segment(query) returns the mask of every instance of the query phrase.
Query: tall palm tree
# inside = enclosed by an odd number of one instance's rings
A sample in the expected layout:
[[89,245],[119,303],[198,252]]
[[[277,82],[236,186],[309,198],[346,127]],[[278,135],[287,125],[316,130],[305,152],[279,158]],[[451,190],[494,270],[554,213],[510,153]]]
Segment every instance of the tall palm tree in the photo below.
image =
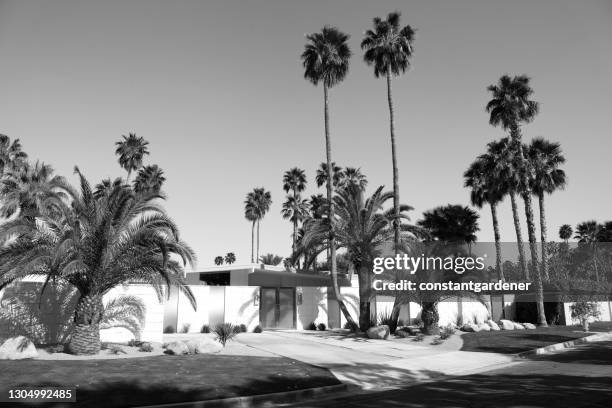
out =
[[512,148],[512,143],[508,137],[488,143],[487,148],[487,154],[495,164],[493,174],[498,183],[499,187],[504,194],[508,194],[510,198],[518,249],[519,263],[522,274],[528,281],[529,273],[527,266],[518,206],[517,195],[521,190],[521,178],[517,169],[517,162],[516,155]]
[[352,185],[353,185],[362,190],[365,190],[368,182],[366,176],[361,172],[360,168],[346,167],[343,173],[339,186],[341,188],[347,188]]
[[323,87],[324,107],[324,120],[326,155],[327,180],[326,187],[327,193],[329,229],[329,256],[331,267],[331,276],[334,293],[340,308],[347,321],[354,325],[356,325],[346,307],[338,285],[336,256],[334,203],[332,199],[333,193],[334,168],[332,159],[331,140],[329,121],[329,89],[343,81],[348,72],[351,53],[348,43],[349,36],[334,27],[325,26],[320,32],[307,35],[307,42],[301,57],[304,70],[304,78],[315,85],[322,83]]
[[392,97],[392,76],[398,76],[406,71],[410,65],[409,61],[413,53],[413,43],[416,31],[409,25],[400,28],[400,12],[393,12],[388,14],[386,21],[378,17],[373,19],[373,30],[367,30],[361,44],[361,48],[365,50],[364,59],[367,64],[374,67],[374,74],[376,78],[384,76],[387,82],[387,93],[390,121],[391,148],[392,152],[394,207],[396,217],[394,227],[395,232],[394,239],[395,250],[397,255],[400,238],[400,226],[399,215],[400,211],[399,180],[397,161],[393,98]]
[[24,165],[26,164],[28,156],[22,149],[19,139],[15,139],[12,143],[8,136],[0,134],[0,179],[8,172],[14,172]]
[[260,225],[261,221],[269,210],[272,203],[271,192],[267,191],[263,188],[255,188],[252,193],[252,200],[255,205],[257,218],[257,236],[256,257],[255,259],[259,260],[260,236]]
[[[317,187],[320,187],[327,183],[328,179],[327,164],[328,163],[322,162],[316,172],[316,176],[315,180],[316,180]],[[334,168],[332,172],[333,176],[333,186],[337,187],[340,182],[343,175],[343,170],[341,166],[337,166],[335,162],[332,162],[331,166]]]
[[493,156],[484,153],[475,160],[464,174],[465,186],[471,189],[470,195],[471,203],[478,208],[482,208],[485,203],[489,204],[491,211],[496,252],[496,271],[500,280],[504,281],[505,279],[502,268],[502,259],[500,237],[498,216],[497,215],[497,206],[503,200],[504,193],[501,187],[502,183],[497,179],[497,175],[495,169],[497,165]]
[[2,199],[0,206],[0,217],[8,218],[17,212],[20,217],[32,220],[42,211],[55,210],[61,205],[61,201],[69,197],[73,190],[63,177],[54,174],[53,168],[49,165],[37,162],[33,165],[26,162],[21,167],[8,171],[0,182],[0,195]]
[[293,235],[292,233],[293,240],[292,251],[295,251],[298,239],[298,224],[308,217],[309,208],[309,204],[308,200],[304,199],[298,194],[296,196],[292,195],[287,195],[286,200],[282,205],[281,214],[284,219],[288,219],[293,225]]
[[538,266],[538,257],[536,245],[535,227],[531,197],[531,193],[528,189],[529,183],[529,165],[523,148],[521,132],[520,128],[521,124],[531,122],[539,111],[538,103],[530,99],[533,93],[530,83],[530,79],[525,75],[516,76],[512,78],[507,75],[503,75],[496,84],[491,85],[486,89],[492,93],[492,99],[486,104],[486,110],[490,115],[489,123],[494,126],[501,126],[504,130],[508,130],[520,165],[519,170],[523,188],[522,194],[525,205],[525,209],[528,231],[538,314],[538,325],[547,326],[544,309],[544,298],[541,272]]
[[595,272],[596,281],[600,281],[599,275],[597,259],[597,243],[599,240],[600,235],[602,231],[602,225],[593,220],[589,221],[583,222],[576,226],[575,234],[574,238],[578,240],[579,243],[588,245],[592,252],[594,272]]
[[12,239],[0,249],[0,289],[13,282],[30,275],[44,276],[45,280],[42,291],[53,281],[67,282],[80,291],[74,314],[75,328],[68,347],[74,354],[96,354],[100,349],[99,327],[103,316],[102,297],[116,286],[134,281],[152,285],[161,300],[169,293],[169,285],[177,286],[188,298],[195,309],[197,303],[183,277],[185,263],[195,264],[195,256],[190,247],[179,238],[178,228],[169,218],[161,206],[152,201],[163,196],[136,195],[130,187],[118,186],[109,194],[95,199],[90,185],[83,175],[75,168],[80,180],[80,192],[74,192],[69,205],[62,206],[62,212],[38,215],[36,224],[19,218],[0,226],[0,242],[10,235]]
[[[291,201],[293,206],[297,202],[301,202],[300,193],[305,190],[307,184],[305,171],[296,167],[285,172],[283,179],[283,190],[287,193],[292,192]],[[296,214],[297,216],[283,218],[289,218],[293,224],[292,247],[292,251],[295,250],[297,235],[298,223],[301,219],[301,214]],[[287,203],[289,202],[289,197]]]
[[166,181],[163,170],[155,164],[154,165],[150,165],[140,168],[134,182],[134,190],[138,193],[159,193],[165,181]]
[[327,203],[325,197],[321,194],[317,194],[315,195],[311,195],[310,200],[309,198],[310,217],[314,219],[321,219],[326,213],[326,207]]
[[251,224],[251,263],[255,263],[255,228],[258,218],[258,214],[255,201],[254,202],[253,192],[247,194],[246,200],[244,201],[245,207],[244,211],[245,217]]
[[[389,243],[393,242],[394,236],[393,220],[395,219],[394,209],[383,210],[384,203],[393,198],[393,192],[384,192],[382,185],[373,193],[371,197],[365,198],[362,190],[354,186],[340,190],[333,198],[337,211],[336,230],[335,238],[339,248],[345,248],[348,256],[358,274],[359,282],[359,300],[360,304],[359,327],[364,331],[370,327],[370,301],[372,294],[371,280],[374,258],[382,256]],[[328,232],[329,228],[329,219],[311,219],[305,226],[303,237],[294,258],[307,254],[306,267],[316,260],[317,255],[323,252],[331,243]],[[414,236],[420,229],[405,223],[401,225],[402,231],[402,244]],[[402,204],[400,215],[401,219],[409,219],[406,213],[413,208]]]
[[531,183],[531,190],[538,198],[540,214],[541,247],[542,257],[542,272],[544,279],[549,280],[547,246],[547,230],[544,199],[545,194],[551,194],[555,191],[564,188],[566,183],[566,173],[559,167],[566,162],[561,150],[560,144],[548,141],[542,138],[536,138],[531,141],[530,145],[525,147],[532,172]]
[[144,156],[150,154],[147,147],[149,143],[142,137],[138,137],[135,133],[129,133],[129,136],[122,135],[123,140],[116,142],[117,147],[115,154],[119,156],[118,160],[121,167],[127,171],[127,178],[128,182],[132,172],[138,170],[142,165]]
[[572,237],[573,231],[572,227],[568,224],[563,224],[559,229],[558,235],[567,245],[569,240]]

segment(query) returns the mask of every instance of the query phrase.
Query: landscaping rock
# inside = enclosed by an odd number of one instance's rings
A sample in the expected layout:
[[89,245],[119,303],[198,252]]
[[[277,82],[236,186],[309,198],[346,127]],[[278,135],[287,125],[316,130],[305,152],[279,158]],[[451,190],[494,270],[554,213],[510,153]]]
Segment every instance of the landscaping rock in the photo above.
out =
[[502,329],[505,330],[514,330],[515,327],[513,322],[511,321],[502,319],[499,323]]
[[397,330],[395,333],[396,336],[402,338],[406,338],[411,336],[410,332],[406,329],[400,329],[402,330]]
[[413,336],[420,334],[421,334],[421,330],[419,327],[415,326],[408,326],[404,328],[408,331],[408,333]]
[[35,346],[30,340],[23,336],[17,336],[6,340],[0,347],[0,360],[4,359],[9,360],[18,360],[38,357],[38,353]]
[[513,322],[514,326],[514,329],[517,330],[523,330],[526,328],[523,325],[517,322]]
[[466,332],[474,332],[474,326],[471,324],[467,323],[463,325],[460,330]]
[[488,324],[484,323],[482,323],[478,325],[479,332],[480,331],[490,331],[491,329],[491,328]]
[[185,343],[181,341],[176,341],[178,342],[173,342],[169,343],[166,347],[165,353],[167,354],[174,355],[184,355],[189,354],[189,347]]
[[526,330],[527,329],[532,330],[537,328],[534,324],[528,323],[522,323],[522,324]]
[[223,347],[220,343],[208,337],[198,339],[194,340],[190,340],[186,342],[190,354],[204,354],[217,353],[221,351]]
[[492,331],[499,331],[500,329],[499,325],[492,320],[488,320],[487,323]]
[[389,326],[385,325],[381,325],[379,326],[375,326],[368,329],[366,334],[368,338],[373,339],[386,339],[389,337],[390,331]]

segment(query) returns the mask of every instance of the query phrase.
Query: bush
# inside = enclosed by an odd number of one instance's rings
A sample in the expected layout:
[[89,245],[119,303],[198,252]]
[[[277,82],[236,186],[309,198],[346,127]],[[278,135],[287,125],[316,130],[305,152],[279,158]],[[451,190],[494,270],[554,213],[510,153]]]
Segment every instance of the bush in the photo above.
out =
[[152,352],[153,350],[153,346],[150,344],[152,343],[144,342],[140,345],[139,350],[141,352]]
[[589,327],[588,318],[592,317],[596,318],[600,316],[600,313],[598,309],[597,304],[590,302],[583,301],[579,301],[574,304],[570,306],[571,313],[571,317],[574,319],[578,318],[583,326],[584,331],[588,331]]
[[188,333],[190,328],[190,324],[189,323],[185,323],[185,325],[184,323],[181,329],[181,333]]
[[164,329],[163,333],[164,332],[166,334],[174,333],[176,332],[174,326],[170,325],[167,325]]
[[442,340],[445,340],[449,338],[454,334],[456,329],[451,325],[449,324],[448,326],[444,327],[443,326],[440,330],[439,338]]
[[378,320],[378,325],[386,325],[390,327],[391,328],[392,327],[394,323],[392,320],[392,316],[390,312],[382,312],[378,314],[377,322]]
[[111,345],[108,349],[111,354],[116,354],[114,355],[123,354],[127,354],[122,348],[116,345]]
[[352,330],[350,331],[355,332],[359,329],[358,328],[357,324],[353,324],[350,322],[346,322],[343,327],[345,329]]
[[425,335],[421,333],[420,333],[418,334],[417,334],[413,340],[413,341],[418,342],[423,341],[425,337]]
[[238,332],[236,330],[236,326],[230,323],[222,323],[216,325],[213,330],[216,335],[216,340],[220,342],[224,348],[228,341],[231,341],[237,334],[240,329],[238,326]]
[[306,327],[306,330],[312,330],[316,331],[317,329],[316,323],[312,322]]
[[253,329],[253,333],[262,333],[263,331],[263,330],[260,325],[258,325]]
[[240,332],[242,333],[246,333],[248,330],[246,325],[244,324],[240,324]]
[[210,333],[211,331],[210,326],[206,324],[205,323],[202,327],[200,332],[203,333]]
[[317,325],[317,329],[321,331],[325,331],[326,329],[326,325],[324,323],[320,323]]
[[242,328],[238,325],[233,325],[233,329],[235,334],[238,334],[242,332],[241,329]]

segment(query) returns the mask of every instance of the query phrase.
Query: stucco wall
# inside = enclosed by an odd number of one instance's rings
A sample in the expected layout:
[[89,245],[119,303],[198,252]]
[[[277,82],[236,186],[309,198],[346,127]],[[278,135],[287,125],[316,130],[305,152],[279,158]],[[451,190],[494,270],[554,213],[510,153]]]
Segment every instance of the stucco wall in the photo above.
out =
[[254,303],[255,296],[259,294],[259,287],[251,286],[230,286],[225,288],[225,309],[224,321],[228,323],[239,324],[245,324],[249,332],[253,330],[259,323],[259,306]]
[[297,311],[296,328],[299,330],[303,330],[312,322],[317,323],[315,324],[324,323],[328,328],[330,325],[328,315],[328,296],[326,287],[303,287],[298,289],[298,293],[301,289],[302,295],[302,304],[297,306]]

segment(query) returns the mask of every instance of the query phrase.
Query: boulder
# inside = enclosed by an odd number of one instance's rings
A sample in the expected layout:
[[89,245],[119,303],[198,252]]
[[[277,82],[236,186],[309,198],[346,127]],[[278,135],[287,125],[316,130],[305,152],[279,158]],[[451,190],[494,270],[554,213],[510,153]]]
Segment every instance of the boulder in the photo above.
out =
[[490,331],[491,329],[491,328],[488,324],[484,323],[482,323],[478,325],[479,331]]
[[506,330],[514,330],[515,327],[513,322],[509,320],[505,320],[503,319],[499,321],[499,323],[501,327],[501,329]]
[[184,355],[189,354],[189,348],[185,342],[179,341],[175,341],[177,342],[172,342],[166,345],[166,349],[165,352],[166,354],[175,355]]
[[18,360],[38,357],[38,353],[35,346],[30,340],[23,336],[17,336],[6,340],[0,347],[0,360],[4,359],[9,360]]
[[488,320],[487,323],[492,331],[499,331],[500,329],[499,325],[492,320]]
[[220,343],[212,339],[207,337],[203,337],[195,340],[190,340],[186,342],[190,354],[204,354],[217,353],[221,351],[223,347]]
[[537,328],[534,324],[528,323],[522,323],[523,327],[526,329],[532,330]]
[[517,322],[513,322],[514,326],[514,329],[517,330],[523,330],[526,328],[523,325]]
[[460,330],[466,332],[474,332],[474,325],[467,323],[463,325]]
[[385,325],[381,325],[379,326],[374,326],[368,329],[366,334],[368,338],[373,339],[386,339],[389,337],[390,331],[389,326]]

